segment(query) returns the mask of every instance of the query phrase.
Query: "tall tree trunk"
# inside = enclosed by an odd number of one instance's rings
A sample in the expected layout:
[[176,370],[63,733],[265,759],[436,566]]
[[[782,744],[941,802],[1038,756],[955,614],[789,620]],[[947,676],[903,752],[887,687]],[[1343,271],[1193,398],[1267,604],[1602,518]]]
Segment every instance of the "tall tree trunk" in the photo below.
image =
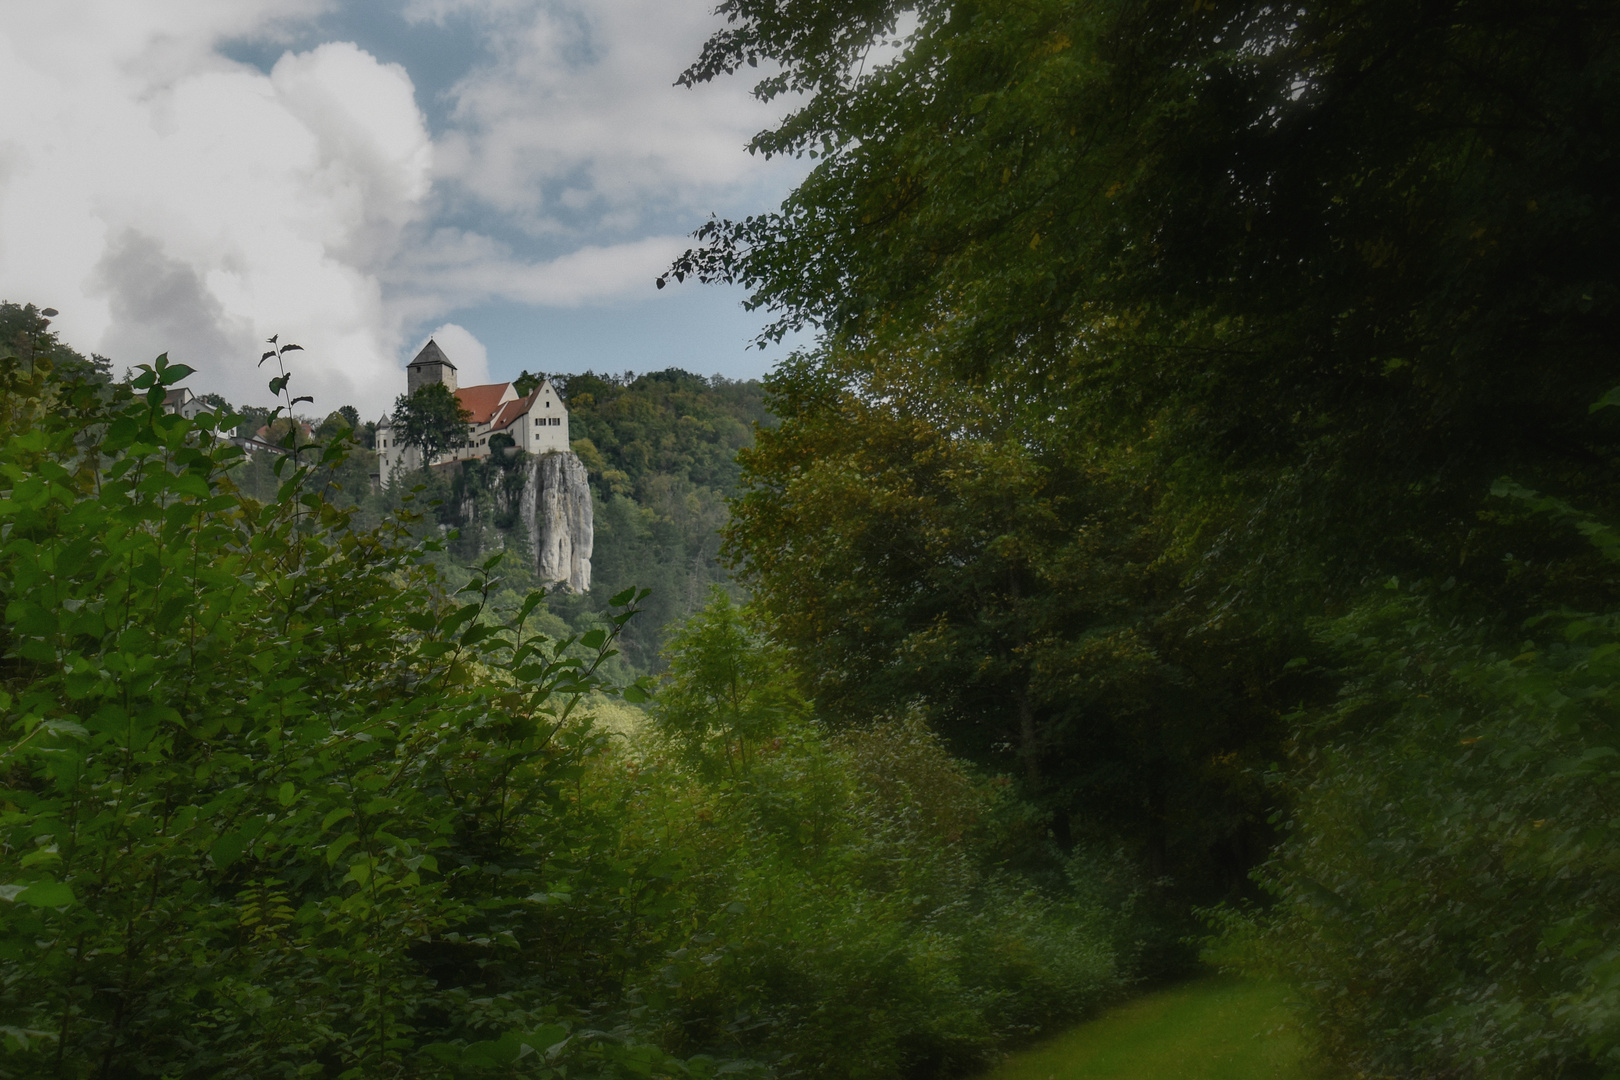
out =
[[1028,689],[1027,675],[1016,694],[1020,747],[1020,754],[1023,759],[1026,779],[1033,790],[1040,780],[1040,769],[1037,727]]

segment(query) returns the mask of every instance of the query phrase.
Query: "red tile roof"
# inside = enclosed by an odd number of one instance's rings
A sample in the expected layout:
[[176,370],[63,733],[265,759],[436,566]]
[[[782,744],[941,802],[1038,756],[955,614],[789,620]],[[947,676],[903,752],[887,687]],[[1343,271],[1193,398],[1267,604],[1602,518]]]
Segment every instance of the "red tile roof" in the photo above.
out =
[[526,412],[539,395],[540,390],[538,386],[528,396],[504,403],[497,411],[490,421],[491,432],[504,429]]
[[472,413],[469,422],[473,424],[487,424],[502,404],[501,400],[510,384],[502,383],[458,388],[456,395],[463,408]]

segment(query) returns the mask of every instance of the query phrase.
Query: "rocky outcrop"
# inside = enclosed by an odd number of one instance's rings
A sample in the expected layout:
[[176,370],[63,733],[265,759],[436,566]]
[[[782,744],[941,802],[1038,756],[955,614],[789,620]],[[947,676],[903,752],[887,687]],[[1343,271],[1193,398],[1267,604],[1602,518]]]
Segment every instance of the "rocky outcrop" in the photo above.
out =
[[571,451],[541,454],[527,459],[519,509],[535,551],[537,573],[542,580],[564,583],[573,592],[586,592],[590,589],[594,525],[592,499],[585,467],[577,455]]

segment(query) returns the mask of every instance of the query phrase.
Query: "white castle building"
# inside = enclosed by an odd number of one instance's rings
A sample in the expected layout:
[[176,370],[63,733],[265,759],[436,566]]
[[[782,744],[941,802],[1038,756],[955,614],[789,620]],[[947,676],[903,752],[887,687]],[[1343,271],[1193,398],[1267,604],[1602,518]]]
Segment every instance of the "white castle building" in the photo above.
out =
[[[446,384],[470,415],[468,440],[447,450],[435,464],[489,456],[491,437],[508,434],[516,447],[534,455],[570,451],[568,410],[554,388],[545,379],[529,395],[520,395],[512,382],[463,387],[457,386],[456,367],[431,338],[407,368],[407,392],[413,394],[421,387],[435,382]],[[400,445],[388,414],[377,424],[376,439],[380,479],[385,484],[393,475],[421,468],[420,449]]]

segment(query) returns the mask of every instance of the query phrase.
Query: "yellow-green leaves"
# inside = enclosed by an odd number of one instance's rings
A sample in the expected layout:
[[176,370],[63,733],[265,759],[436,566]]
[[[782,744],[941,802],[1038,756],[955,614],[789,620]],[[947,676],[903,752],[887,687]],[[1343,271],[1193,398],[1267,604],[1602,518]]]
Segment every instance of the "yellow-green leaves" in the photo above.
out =
[[75,903],[76,899],[69,884],[50,881],[40,881],[27,884],[0,885],[0,900],[26,904],[41,908],[63,908]]

